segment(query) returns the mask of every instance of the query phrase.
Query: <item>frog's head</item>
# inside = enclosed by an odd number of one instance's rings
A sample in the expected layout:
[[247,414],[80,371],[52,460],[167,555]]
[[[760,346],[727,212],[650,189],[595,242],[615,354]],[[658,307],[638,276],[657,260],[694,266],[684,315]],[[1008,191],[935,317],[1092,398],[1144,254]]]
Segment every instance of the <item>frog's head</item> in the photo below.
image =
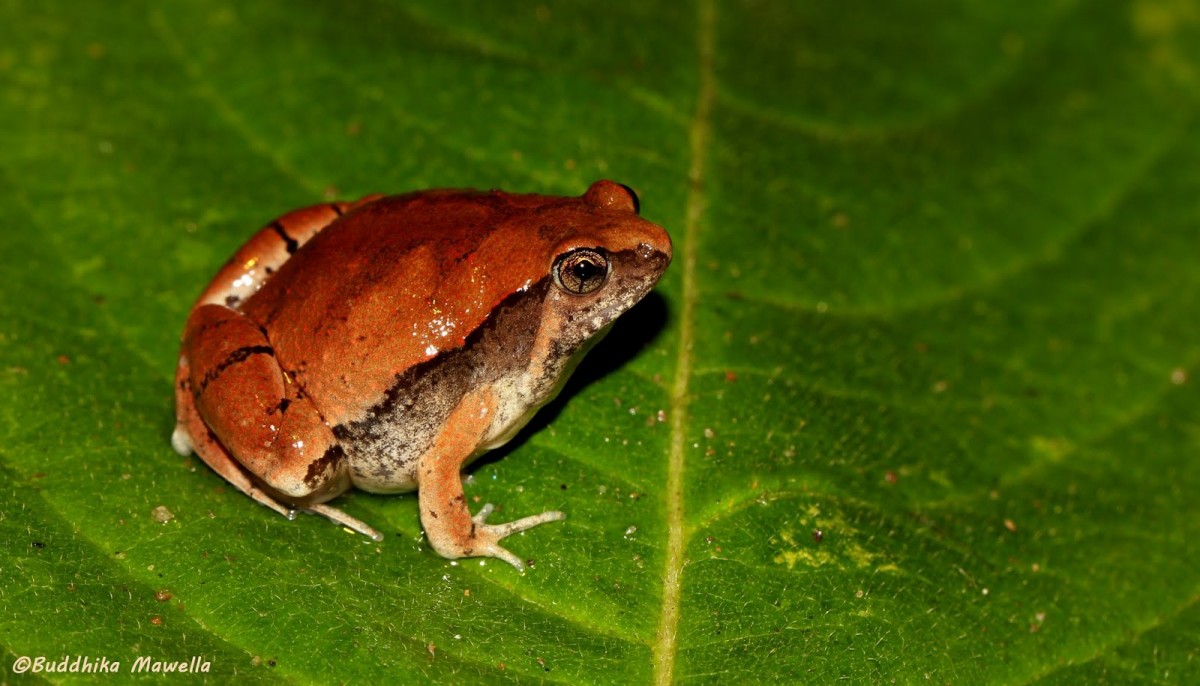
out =
[[598,181],[578,198],[547,198],[539,196],[509,196],[509,202],[526,204],[515,216],[522,227],[519,249],[509,250],[506,275],[523,274],[530,276],[497,311],[491,325],[498,334],[490,360],[504,360],[504,367],[517,373],[514,385],[504,385],[496,439],[488,447],[502,444],[543,404],[555,396],[586,352],[605,335],[613,321],[647,295],[666,270],[672,258],[671,240],[663,228],[640,217],[637,197],[629,188],[610,181]]
[[542,316],[542,330],[537,337],[554,349],[545,351],[553,357],[574,357],[605,333],[612,322],[644,297],[662,276],[671,261],[672,249],[670,238],[664,229],[640,217],[638,199],[631,189],[610,181],[598,181],[580,198],[574,212],[580,216],[567,218],[570,227],[553,245],[547,256],[549,280]]

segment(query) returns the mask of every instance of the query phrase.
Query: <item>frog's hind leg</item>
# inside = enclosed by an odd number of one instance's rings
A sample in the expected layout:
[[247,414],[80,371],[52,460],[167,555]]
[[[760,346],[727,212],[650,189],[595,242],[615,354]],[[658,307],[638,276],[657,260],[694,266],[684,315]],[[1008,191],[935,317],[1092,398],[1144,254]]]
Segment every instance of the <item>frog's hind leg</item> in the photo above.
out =
[[337,202],[320,204],[292,211],[274,220],[247,240],[221,269],[197,301],[197,305],[218,304],[237,309],[243,301],[253,294],[289,259],[292,254],[322,230],[346,212],[384,196],[373,194],[352,202]]
[[[311,400],[280,366],[263,331],[240,312],[220,305],[202,305],[194,310],[186,327],[177,385],[178,427],[173,442],[177,448],[193,447],[214,470],[242,492],[290,518],[290,509],[281,502],[293,503],[378,540],[383,536],[367,525],[322,503],[343,493],[351,485],[344,452]],[[258,477],[267,488],[257,488],[251,475]]]
[[176,374],[176,390],[177,424],[171,439],[173,448],[181,455],[187,456],[194,452],[215,472],[238,490],[259,503],[290,519],[294,519],[296,511],[283,505],[255,485],[241,466],[229,454],[205,424],[196,410],[192,397],[189,362],[186,357],[181,357]]

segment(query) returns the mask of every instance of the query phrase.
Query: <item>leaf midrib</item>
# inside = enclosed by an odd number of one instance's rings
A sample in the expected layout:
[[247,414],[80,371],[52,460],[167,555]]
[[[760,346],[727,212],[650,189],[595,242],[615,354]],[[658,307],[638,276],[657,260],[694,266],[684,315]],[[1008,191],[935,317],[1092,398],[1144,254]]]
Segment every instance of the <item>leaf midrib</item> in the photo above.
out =
[[675,372],[670,396],[671,422],[666,491],[667,539],[659,629],[654,649],[655,684],[662,686],[673,683],[680,610],[681,576],[684,563],[685,531],[685,502],[683,488],[684,456],[689,404],[689,389],[694,338],[694,313],[697,296],[696,273],[697,237],[706,206],[704,183],[711,124],[711,113],[715,90],[714,57],[715,0],[700,0],[697,10],[697,64],[699,76],[694,114],[689,126],[689,152],[688,189],[682,245],[680,330]]

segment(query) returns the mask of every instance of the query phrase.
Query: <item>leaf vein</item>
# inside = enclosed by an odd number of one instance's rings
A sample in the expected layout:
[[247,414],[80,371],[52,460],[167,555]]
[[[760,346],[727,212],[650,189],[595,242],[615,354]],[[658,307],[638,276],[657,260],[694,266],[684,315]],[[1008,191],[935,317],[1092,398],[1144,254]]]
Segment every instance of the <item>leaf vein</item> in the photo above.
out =
[[711,128],[711,112],[716,89],[714,51],[716,17],[715,0],[699,0],[697,16],[697,61],[699,80],[694,114],[689,129],[690,166],[688,176],[689,190],[687,199],[683,241],[680,329],[676,368],[670,401],[671,411],[671,438],[668,459],[666,493],[667,536],[659,630],[654,649],[655,684],[663,686],[673,683],[680,611],[681,578],[685,562],[684,553],[685,508],[683,475],[685,464],[685,447],[689,406],[689,387],[694,339],[695,308],[698,297],[696,270],[699,226],[706,209],[707,200],[704,193],[705,171]]

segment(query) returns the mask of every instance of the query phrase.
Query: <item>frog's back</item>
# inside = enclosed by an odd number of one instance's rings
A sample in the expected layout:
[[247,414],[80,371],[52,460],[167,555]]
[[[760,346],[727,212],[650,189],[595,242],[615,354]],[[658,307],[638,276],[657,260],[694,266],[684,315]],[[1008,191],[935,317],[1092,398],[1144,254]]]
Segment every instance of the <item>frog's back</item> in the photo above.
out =
[[331,425],[359,419],[366,408],[381,401],[400,374],[463,344],[510,294],[530,288],[534,275],[544,275],[550,258],[541,245],[557,236],[539,236],[538,226],[568,225],[555,209],[569,212],[572,199],[461,191],[430,191],[382,198],[343,216],[305,245],[242,308],[266,329],[280,362],[318,403]]

